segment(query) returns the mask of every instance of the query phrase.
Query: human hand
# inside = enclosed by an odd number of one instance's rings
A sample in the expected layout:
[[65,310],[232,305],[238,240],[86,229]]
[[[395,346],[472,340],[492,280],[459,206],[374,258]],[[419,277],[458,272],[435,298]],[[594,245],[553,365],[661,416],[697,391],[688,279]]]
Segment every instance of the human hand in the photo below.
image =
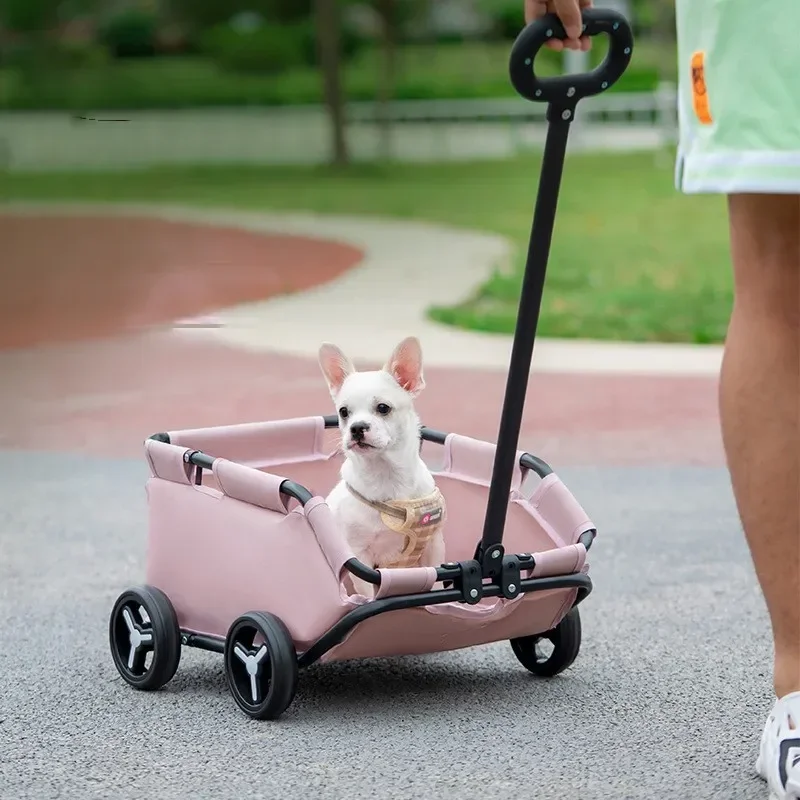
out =
[[591,47],[591,38],[587,36],[581,36],[582,26],[581,9],[591,7],[593,0],[525,0],[525,19],[527,24],[549,13],[555,13],[561,21],[568,36],[566,40],[553,39],[547,42],[546,46],[557,51],[565,49],[588,51]]

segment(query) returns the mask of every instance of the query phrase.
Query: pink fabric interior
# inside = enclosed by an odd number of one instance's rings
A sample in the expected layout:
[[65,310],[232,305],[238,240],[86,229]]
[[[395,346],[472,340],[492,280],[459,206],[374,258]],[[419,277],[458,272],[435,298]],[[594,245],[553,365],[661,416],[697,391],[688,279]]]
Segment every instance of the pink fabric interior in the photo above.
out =
[[298,461],[304,461],[325,455],[323,449],[325,436],[324,419],[320,416],[274,421],[269,421],[169,432],[171,443],[202,451],[211,457],[224,458],[249,466],[260,467],[267,463],[281,463],[288,464]]
[[[235,616],[248,610],[272,611],[284,620],[301,652],[364,598],[352,595],[349,581],[342,582],[341,565],[351,554],[341,531],[337,530],[323,498],[338,480],[340,456],[332,456],[337,432],[324,430],[321,416],[295,420],[170,433],[173,445],[147,441],[147,454],[155,475],[147,484],[151,515],[146,579],[169,594],[184,629],[223,636]],[[574,601],[575,590],[557,590],[520,596],[512,601],[490,597],[475,605],[456,603],[402,610],[377,616],[357,626],[324,660],[440,651],[541,632],[558,623]],[[515,472],[503,540],[507,553],[535,553],[537,560],[536,576],[587,571],[585,548],[575,543],[582,532],[594,526],[582,508],[557,476],[547,476],[529,493],[524,469]],[[444,529],[448,562],[471,558],[481,533],[495,446],[452,434],[443,446],[426,444],[423,450],[447,502],[448,519]],[[386,576],[381,596],[425,589],[433,579],[427,570],[394,570]],[[200,488],[180,465],[185,448],[203,450],[207,455],[239,462],[216,461],[214,475],[205,470]],[[293,503],[288,513],[276,490],[284,477],[300,483],[317,496],[304,511]]]

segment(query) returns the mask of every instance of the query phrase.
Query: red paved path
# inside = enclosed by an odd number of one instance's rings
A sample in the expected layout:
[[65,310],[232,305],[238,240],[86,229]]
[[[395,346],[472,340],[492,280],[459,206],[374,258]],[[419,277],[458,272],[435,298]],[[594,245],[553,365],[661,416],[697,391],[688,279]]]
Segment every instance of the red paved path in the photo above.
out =
[[[164,332],[98,343],[44,348],[0,355],[0,447],[75,449],[101,454],[140,455],[142,438],[159,430],[240,422],[333,411],[316,362],[264,353],[253,354]],[[682,463],[722,464],[716,421],[716,382],[708,379],[559,375],[535,375],[530,384],[523,437],[525,447],[557,463]],[[424,421],[431,426],[494,439],[505,381],[502,372],[474,374],[464,370],[428,369],[427,388],[417,403]]]
[[[169,330],[129,333],[129,328],[202,312],[231,301],[265,296],[271,287],[298,287],[333,277],[359,259],[356,251],[326,243],[225,232],[201,227],[137,221],[137,225],[105,220],[91,226],[92,238],[101,244],[103,266],[89,260],[97,253],[85,230],[69,259],[57,260],[52,246],[32,228],[11,237],[18,244],[22,238],[47,258],[24,269],[12,264],[12,292],[3,293],[4,322],[0,342],[41,340],[65,324],[69,339],[104,334],[117,327],[117,337],[0,351],[0,447],[80,451],[104,455],[141,456],[141,440],[157,430],[231,423],[332,411],[316,361],[240,351]],[[529,391],[522,445],[555,464],[722,464],[722,455],[717,426],[716,381],[703,378],[669,378],[567,375],[535,375]],[[464,370],[430,369],[425,372],[428,386],[417,404],[425,422],[431,426],[490,439],[495,437],[505,377],[502,372],[476,373]],[[53,265],[79,264],[88,264],[72,281],[52,276]],[[189,270],[203,274],[202,291],[176,292]],[[61,231],[60,249],[70,245],[63,228],[47,219],[45,232]],[[110,241],[127,236],[128,251],[116,255]],[[61,300],[71,292],[79,304],[67,313]],[[127,265],[126,279],[113,279],[121,261]],[[121,314],[93,313],[114,304]],[[21,308],[33,310],[33,319],[26,318]],[[135,264],[147,255],[149,267]],[[50,288],[35,283],[50,278]]]
[[288,291],[302,290],[334,278],[360,261],[364,253],[352,246],[292,236],[268,236],[244,230],[139,218],[0,215],[0,349],[57,341],[71,341],[129,331]]

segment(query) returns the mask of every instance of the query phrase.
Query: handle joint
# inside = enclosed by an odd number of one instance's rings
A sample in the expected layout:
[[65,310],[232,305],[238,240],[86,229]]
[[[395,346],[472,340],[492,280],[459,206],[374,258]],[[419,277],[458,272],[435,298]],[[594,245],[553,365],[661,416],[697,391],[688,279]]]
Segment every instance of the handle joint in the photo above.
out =
[[575,117],[575,112],[577,103],[550,102],[547,107],[546,116],[548,124],[569,124],[573,122]]

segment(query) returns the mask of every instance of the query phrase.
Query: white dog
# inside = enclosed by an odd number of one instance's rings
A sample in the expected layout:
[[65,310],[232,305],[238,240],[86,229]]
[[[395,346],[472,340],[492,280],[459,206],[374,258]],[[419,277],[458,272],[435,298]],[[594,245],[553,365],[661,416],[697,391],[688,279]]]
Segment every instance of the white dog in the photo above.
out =
[[[327,497],[327,502],[342,529],[355,556],[370,568],[382,568],[441,565],[446,557],[442,528],[446,515],[445,502],[420,454],[420,422],[412,402],[425,386],[420,343],[415,337],[408,337],[397,346],[382,370],[358,372],[348,357],[335,345],[325,342],[319,349],[319,362],[337,410],[345,460],[340,471],[341,479]],[[367,598],[373,597],[373,586],[353,576],[354,589]]]

